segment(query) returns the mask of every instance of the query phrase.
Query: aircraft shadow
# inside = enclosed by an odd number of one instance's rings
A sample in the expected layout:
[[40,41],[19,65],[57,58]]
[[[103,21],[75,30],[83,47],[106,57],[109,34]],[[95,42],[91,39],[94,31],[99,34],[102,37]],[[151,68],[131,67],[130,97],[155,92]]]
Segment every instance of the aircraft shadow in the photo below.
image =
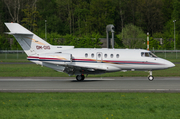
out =
[[80,83],[83,82],[81,83],[86,82],[94,82],[103,81],[107,81],[105,80],[87,80],[81,81],[73,80],[70,82],[76,82]]

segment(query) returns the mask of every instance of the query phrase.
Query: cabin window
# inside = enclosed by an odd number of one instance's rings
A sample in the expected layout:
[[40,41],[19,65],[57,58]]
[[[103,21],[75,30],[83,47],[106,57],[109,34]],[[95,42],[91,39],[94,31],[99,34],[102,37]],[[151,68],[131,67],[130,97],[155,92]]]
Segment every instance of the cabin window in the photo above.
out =
[[157,57],[157,56],[151,52],[149,52],[150,57],[158,58]]
[[149,57],[149,53],[147,52],[145,52],[145,57]]
[[116,58],[119,58],[119,54],[116,54]]
[[110,57],[113,58],[113,54],[111,54]]
[[107,54],[104,54],[104,58],[107,58]]
[[143,51],[142,53],[141,51],[141,56],[144,57],[145,56]]
[[86,59],[88,56],[87,52],[85,55]]
[[157,56],[150,52],[141,52],[141,56],[144,57],[152,57],[157,58]]
[[101,56],[101,54],[98,54],[98,58],[102,57]]
[[144,57],[149,57],[149,52],[141,52],[141,56]]
[[93,54],[92,52],[91,57],[94,58],[94,53]]

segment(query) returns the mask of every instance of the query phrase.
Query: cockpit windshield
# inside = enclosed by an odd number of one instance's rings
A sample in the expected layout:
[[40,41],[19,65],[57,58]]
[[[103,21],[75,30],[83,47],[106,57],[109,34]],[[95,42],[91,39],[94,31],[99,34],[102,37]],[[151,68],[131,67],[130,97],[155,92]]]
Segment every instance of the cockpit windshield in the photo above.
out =
[[150,57],[157,58],[157,56],[151,52],[141,52],[141,56],[144,57]]

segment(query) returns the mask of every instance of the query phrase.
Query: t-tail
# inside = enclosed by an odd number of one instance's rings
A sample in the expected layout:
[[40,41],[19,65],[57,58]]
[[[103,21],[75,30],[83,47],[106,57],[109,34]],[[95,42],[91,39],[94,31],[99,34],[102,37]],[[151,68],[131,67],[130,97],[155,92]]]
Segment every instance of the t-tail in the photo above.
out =
[[70,49],[75,47],[73,46],[62,46],[59,50],[57,46],[53,46],[33,33],[19,24],[17,23],[5,23],[5,24],[10,31],[11,32],[6,32],[6,33],[14,36],[25,52],[28,56],[38,56],[39,54],[52,53],[58,52],[58,50],[60,51],[64,49]]

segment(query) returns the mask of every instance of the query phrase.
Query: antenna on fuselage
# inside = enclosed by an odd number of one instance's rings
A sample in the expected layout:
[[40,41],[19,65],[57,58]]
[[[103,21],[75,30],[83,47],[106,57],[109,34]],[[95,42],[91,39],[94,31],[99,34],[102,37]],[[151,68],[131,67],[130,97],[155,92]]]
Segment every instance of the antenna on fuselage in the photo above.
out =
[[109,33],[111,30],[112,34],[112,43],[111,41],[112,45],[112,48],[114,48],[114,34],[115,30],[114,32],[115,28],[114,25],[111,24],[106,26],[107,40],[107,48],[109,48]]

